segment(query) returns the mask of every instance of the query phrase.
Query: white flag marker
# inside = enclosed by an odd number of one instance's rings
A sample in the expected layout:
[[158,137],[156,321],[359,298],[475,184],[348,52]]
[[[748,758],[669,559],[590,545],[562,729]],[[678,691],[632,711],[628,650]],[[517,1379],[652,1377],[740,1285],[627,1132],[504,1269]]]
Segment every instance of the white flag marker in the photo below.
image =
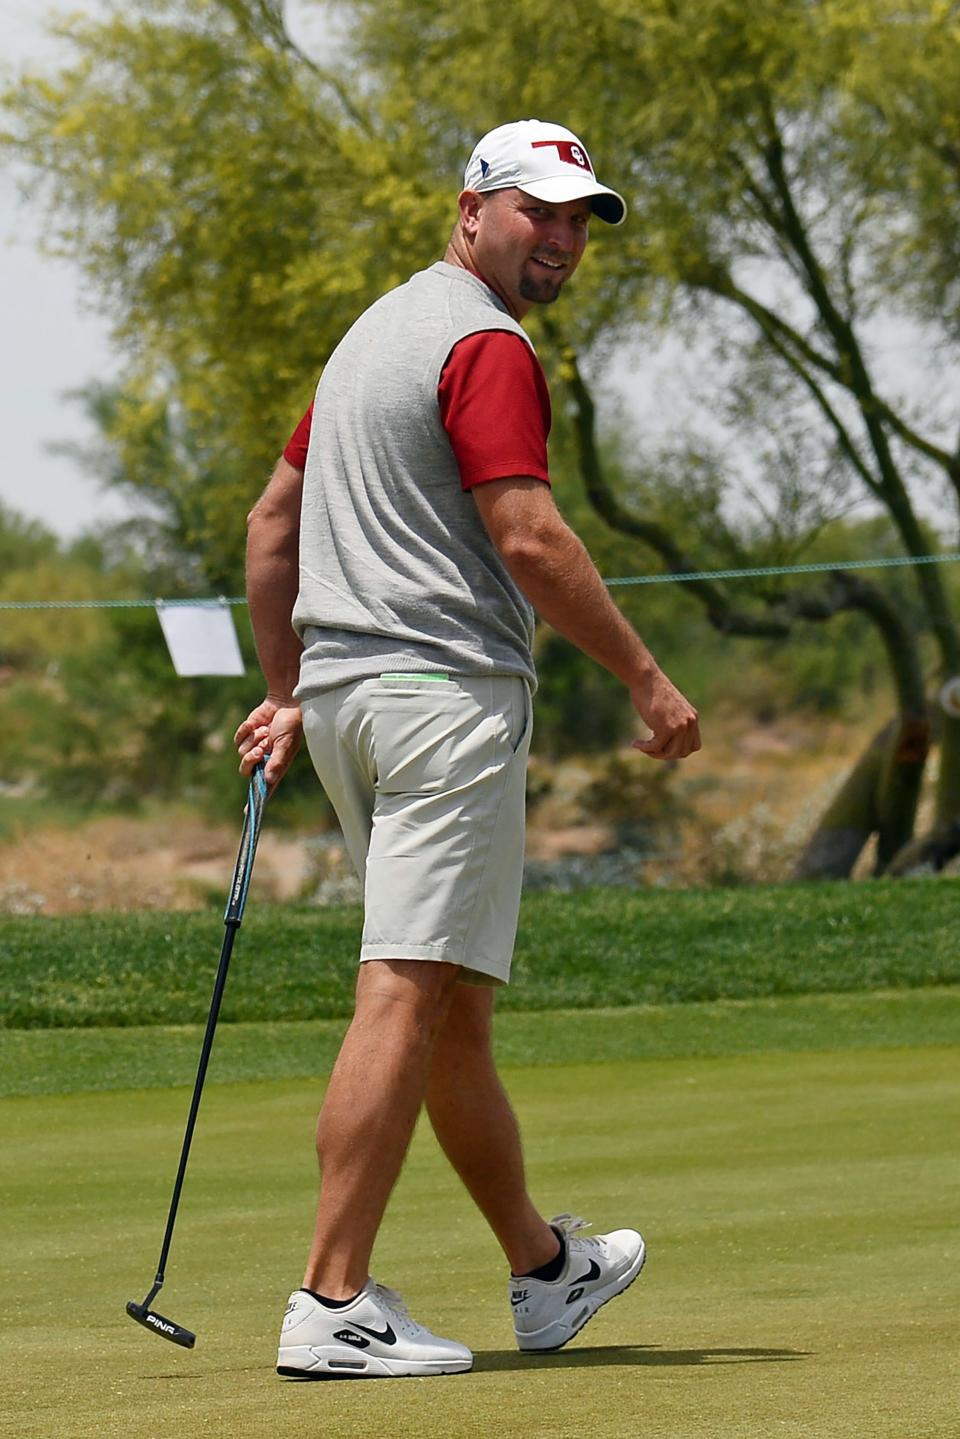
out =
[[245,668],[240,651],[232,614],[225,602],[215,605],[171,605],[157,600],[156,610],[177,675],[185,677],[205,675],[236,676],[244,674]]

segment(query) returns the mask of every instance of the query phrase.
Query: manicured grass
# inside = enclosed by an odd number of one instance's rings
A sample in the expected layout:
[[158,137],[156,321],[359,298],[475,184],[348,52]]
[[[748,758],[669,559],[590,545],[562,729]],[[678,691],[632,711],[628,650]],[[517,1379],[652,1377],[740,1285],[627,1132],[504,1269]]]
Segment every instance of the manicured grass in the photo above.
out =
[[179,1350],[132,1324],[122,1311],[127,1298],[142,1299],[152,1277],[182,1129],[184,1092],[164,1090],[3,1100],[5,1220],[0,1232],[4,1350],[4,1420],[17,1439],[125,1439],[131,1434],[252,1438],[285,1432],[352,1439],[413,1434],[425,1439],[485,1439],[504,1432],[539,1439],[762,1439],[951,1439],[956,1432],[955,1321],[960,1294],[953,1254],[960,1076],[950,1051],[932,1048],[648,1061],[509,1069],[506,1077],[525,1131],[532,1190],[548,1213],[573,1208],[603,1227],[639,1222],[652,1256],[644,1277],[558,1356],[520,1357],[512,1346],[502,1264],[492,1240],[424,1130],[419,1133],[378,1246],[374,1272],[404,1290],[415,1315],[476,1349],[476,1372],[450,1379],[327,1385],[284,1384],[271,1372],[285,1295],[298,1282],[312,1211],[314,1086],[289,1080],[211,1087],[204,1103],[161,1309],[199,1332],[195,1351]]
[[[686,1058],[757,1053],[956,1044],[960,1036],[960,987],[855,994],[817,995],[585,1011],[509,1012],[498,1015],[495,1033],[497,1059],[500,1064],[561,1065],[658,1058]],[[195,1026],[0,1031],[0,1095],[59,1094],[193,1084],[203,1027]],[[345,1020],[236,1023],[218,1028],[209,1082],[226,1083],[285,1078],[316,1080],[330,1071],[345,1025]]]
[[[600,890],[573,895],[531,894],[524,902],[513,983],[501,998],[502,1009],[539,1011],[940,985],[960,982],[956,880],[943,879],[710,891]],[[0,1014],[5,1027],[122,1026],[198,1023],[205,1017],[222,934],[220,915],[146,914],[0,920]],[[223,1014],[225,1022],[331,1019],[350,1013],[359,927],[358,910],[253,906],[241,930]]]

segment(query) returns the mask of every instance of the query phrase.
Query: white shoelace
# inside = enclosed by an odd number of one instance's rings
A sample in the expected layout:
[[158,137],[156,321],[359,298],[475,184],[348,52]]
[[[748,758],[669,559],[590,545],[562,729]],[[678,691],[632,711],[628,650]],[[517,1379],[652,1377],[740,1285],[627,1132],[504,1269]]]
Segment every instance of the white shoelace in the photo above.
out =
[[592,1223],[581,1218],[568,1213],[564,1213],[551,1219],[549,1223],[553,1227],[561,1230],[567,1243],[571,1242],[578,1247],[589,1247],[602,1248],[599,1238],[582,1232],[590,1228]]
[[375,1281],[374,1286],[374,1291],[381,1304],[388,1310],[408,1336],[413,1337],[423,1329],[412,1317],[405,1302],[399,1292]]

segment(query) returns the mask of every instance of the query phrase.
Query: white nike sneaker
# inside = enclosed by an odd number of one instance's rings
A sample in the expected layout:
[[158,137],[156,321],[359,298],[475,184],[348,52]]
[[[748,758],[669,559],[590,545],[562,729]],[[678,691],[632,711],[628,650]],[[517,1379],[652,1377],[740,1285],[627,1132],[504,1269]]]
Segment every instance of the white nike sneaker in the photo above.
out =
[[438,1337],[413,1320],[398,1293],[369,1279],[355,1299],[342,1308],[328,1309],[305,1290],[295,1290],[290,1298],[282,1326],[276,1371],[283,1376],[312,1379],[423,1376],[463,1372],[472,1369],[473,1355],[469,1349],[455,1341]]
[[509,1293],[517,1342],[521,1351],[547,1351],[561,1348],[578,1333],[601,1306],[624,1291],[638,1277],[645,1261],[645,1246],[641,1235],[634,1230],[624,1229],[597,1236],[580,1235],[579,1231],[589,1227],[583,1220],[565,1214],[550,1220],[551,1225],[563,1233],[567,1249],[566,1261],[560,1276],[552,1281],[510,1276]]

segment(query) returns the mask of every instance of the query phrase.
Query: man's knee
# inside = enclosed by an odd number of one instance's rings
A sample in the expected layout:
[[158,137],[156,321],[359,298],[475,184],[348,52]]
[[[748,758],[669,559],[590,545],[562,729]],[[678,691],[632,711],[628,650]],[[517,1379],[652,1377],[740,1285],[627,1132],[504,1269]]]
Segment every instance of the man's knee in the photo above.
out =
[[418,1021],[440,1025],[446,1018],[457,987],[460,966],[443,962],[415,960],[366,960],[361,964],[357,984],[355,1015],[366,1015],[381,1008],[416,1017]]
[[460,1056],[467,1054],[482,1055],[489,1053],[492,1047],[492,1018],[496,990],[468,984],[459,984],[455,990],[447,1012],[441,1037],[441,1043]]

